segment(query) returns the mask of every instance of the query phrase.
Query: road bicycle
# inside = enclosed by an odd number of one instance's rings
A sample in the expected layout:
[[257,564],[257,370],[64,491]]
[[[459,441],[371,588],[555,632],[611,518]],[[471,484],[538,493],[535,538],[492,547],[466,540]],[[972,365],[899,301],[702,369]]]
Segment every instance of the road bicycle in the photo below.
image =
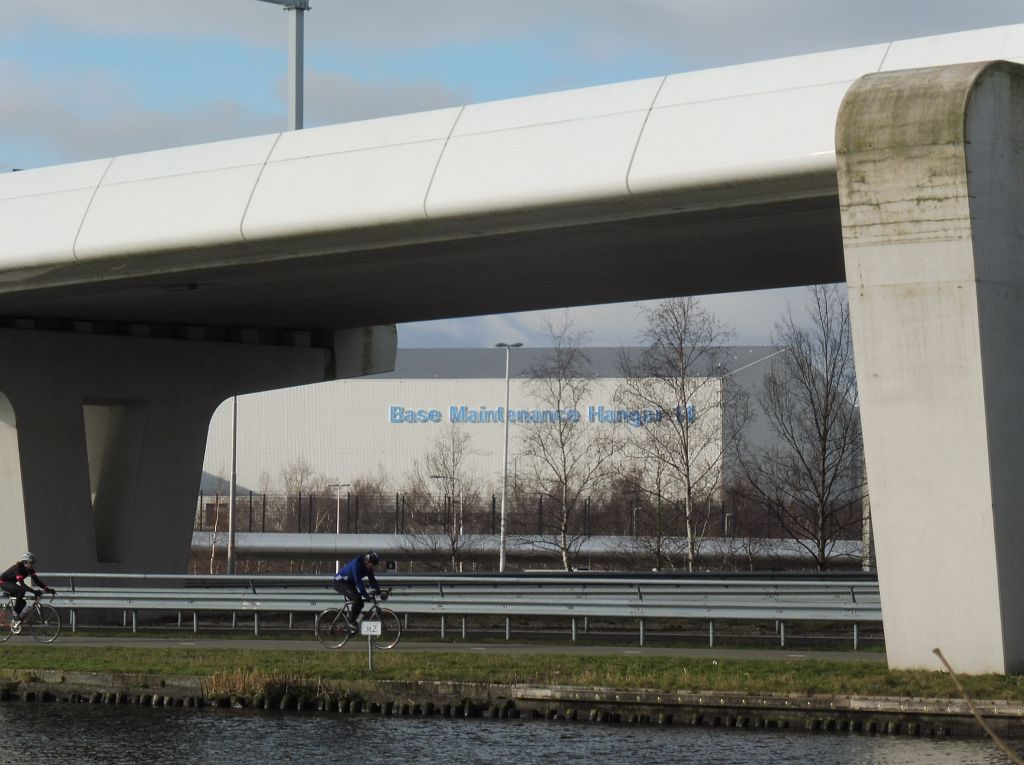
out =
[[[47,603],[40,603],[41,595],[35,595],[31,603],[24,608],[20,622],[16,625],[14,621],[14,611],[15,597],[10,596],[0,609],[0,642],[5,642],[15,635],[22,634],[29,634],[37,641],[43,643],[53,642],[59,636],[61,629],[61,621],[57,609]],[[51,593],[49,601],[52,601],[55,593]]]
[[[359,622],[379,622],[381,626],[380,634],[371,636],[370,640],[375,648],[386,650],[394,647],[398,642],[401,635],[401,624],[399,618],[395,612],[380,605],[380,601],[387,599],[391,590],[383,590],[380,598],[374,595],[364,599],[364,603],[368,604],[359,615]],[[348,602],[341,608],[327,609],[318,615],[315,624],[315,634],[320,643],[331,649],[342,648],[354,635],[358,635],[358,623],[350,631],[352,603]]]

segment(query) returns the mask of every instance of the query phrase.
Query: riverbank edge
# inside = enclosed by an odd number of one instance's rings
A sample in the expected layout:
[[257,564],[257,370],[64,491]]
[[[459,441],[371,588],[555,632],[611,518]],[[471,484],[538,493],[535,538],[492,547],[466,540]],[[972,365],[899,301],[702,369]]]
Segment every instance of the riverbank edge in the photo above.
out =
[[[57,670],[0,670],[0,701],[90,703],[329,712],[356,715],[468,717],[559,720],[611,724],[638,724],[803,730],[810,731],[945,737],[976,737],[985,735],[963,700],[913,698],[675,691],[633,690],[557,686],[509,685],[439,681],[380,681],[356,692],[311,678],[249,695],[227,695],[210,692],[205,678],[108,672],[68,672]],[[975,707],[999,736],[1024,737],[1024,705],[1014,702],[991,700],[975,702]]]

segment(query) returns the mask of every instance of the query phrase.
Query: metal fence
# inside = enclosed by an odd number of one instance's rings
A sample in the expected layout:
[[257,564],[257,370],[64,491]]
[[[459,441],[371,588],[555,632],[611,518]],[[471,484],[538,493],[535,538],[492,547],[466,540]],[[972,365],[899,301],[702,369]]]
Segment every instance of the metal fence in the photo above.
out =
[[[434,533],[457,529],[459,534],[497,534],[500,521],[500,498],[495,494],[447,495],[415,495],[402,492],[329,494],[319,493],[275,494],[247,492],[236,495],[235,526],[238,531],[251,532],[379,534]],[[568,515],[569,533],[580,535],[630,536],[649,534],[655,526],[661,534],[672,535],[684,532],[682,502],[666,501],[659,511],[645,503],[624,502],[620,500],[597,501],[590,497],[579,500]],[[768,513],[745,514],[741,525],[737,508],[726,503],[703,504],[690,510],[706,536],[726,536],[744,533],[770,537],[785,537],[784,529]],[[561,522],[561,507],[549,497],[533,492],[511,492],[508,498],[508,532],[516,534],[544,534]],[[194,531],[223,531],[226,527],[230,501],[226,493],[200,494],[197,500]]]

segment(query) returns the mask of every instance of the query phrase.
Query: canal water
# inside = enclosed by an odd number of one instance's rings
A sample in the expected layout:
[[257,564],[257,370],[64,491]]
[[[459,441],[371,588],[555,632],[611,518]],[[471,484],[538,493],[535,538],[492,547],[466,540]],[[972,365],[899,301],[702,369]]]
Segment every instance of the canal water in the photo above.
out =
[[210,763],[304,763],[375,762],[408,765],[480,764],[523,765],[638,765],[642,763],[699,763],[703,765],[778,765],[812,763],[823,765],[974,765],[1006,763],[1008,759],[985,739],[957,740],[847,734],[591,724],[541,721],[383,718],[308,712],[298,713],[78,704],[9,702],[0,704],[0,724],[5,732],[0,747],[0,763],[27,762],[56,764],[204,765]]

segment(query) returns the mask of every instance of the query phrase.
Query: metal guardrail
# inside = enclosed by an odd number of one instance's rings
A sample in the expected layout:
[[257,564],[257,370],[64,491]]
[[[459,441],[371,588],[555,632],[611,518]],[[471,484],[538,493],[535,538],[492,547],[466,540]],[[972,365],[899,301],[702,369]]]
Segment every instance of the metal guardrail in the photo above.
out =
[[[828,621],[853,623],[856,637],[856,624],[882,621],[877,580],[860,574],[819,577],[779,575],[732,575],[580,574],[562,575],[530,574],[526,575],[381,575],[378,583],[393,590],[388,606],[401,615],[421,614],[440,615],[443,638],[446,617],[478,615],[505,616],[507,638],[511,616],[565,617],[571,620],[574,640],[577,618],[601,617],[639,619],[642,643],[645,619],[707,619],[713,642],[714,620]],[[59,590],[52,604],[70,610],[73,629],[80,610],[119,610],[131,614],[133,630],[137,626],[137,612],[179,612],[192,612],[193,629],[197,629],[199,613],[253,614],[254,632],[259,635],[259,615],[273,613],[314,613],[338,605],[340,598],[332,588],[330,576],[213,576],[49,574],[46,579]]]

